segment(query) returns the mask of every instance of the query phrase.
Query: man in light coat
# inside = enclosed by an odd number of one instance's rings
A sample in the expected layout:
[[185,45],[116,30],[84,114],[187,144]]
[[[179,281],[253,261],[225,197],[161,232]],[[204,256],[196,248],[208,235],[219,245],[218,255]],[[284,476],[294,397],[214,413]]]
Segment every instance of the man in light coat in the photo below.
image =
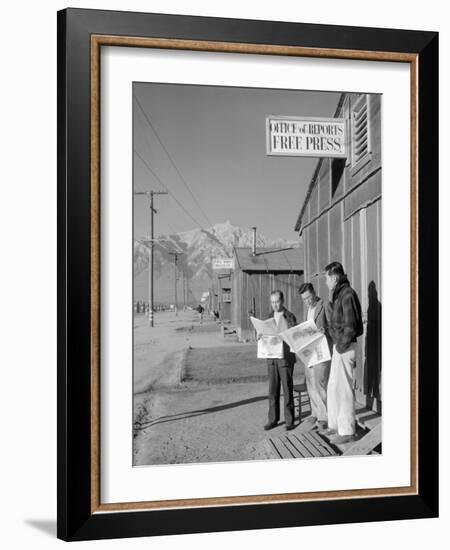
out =
[[[311,415],[307,420],[322,430],[327,428],[328,415],[327,414],[327,388],[330,370],[331,361],[329,360],[310,367],[305,366],[305,376],[308,393],[311,405]],[[324,333],[330,346],[331,342],[328,333],[325,312],[325,305],[323,301],[316,293],[312,284],[308,282],[301,285],[299,289],[299,293],[307,309],[305,320],[313,320],[318,328]]]

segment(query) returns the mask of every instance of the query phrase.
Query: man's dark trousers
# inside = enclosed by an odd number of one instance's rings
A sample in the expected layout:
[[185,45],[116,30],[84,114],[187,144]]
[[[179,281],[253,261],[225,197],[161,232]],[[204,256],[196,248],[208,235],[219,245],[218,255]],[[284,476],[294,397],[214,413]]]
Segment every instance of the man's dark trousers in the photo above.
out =
[[294,363],[288,363],[284,360],[270,359],[268,363],[269,389],[269,410],[268,419],[269,423],[274,423],[280,421],[280,391],[281,385],[283,386],[284,402],[284,417],[287,426],[294,424],[294,407],[293,384],[293,375]]

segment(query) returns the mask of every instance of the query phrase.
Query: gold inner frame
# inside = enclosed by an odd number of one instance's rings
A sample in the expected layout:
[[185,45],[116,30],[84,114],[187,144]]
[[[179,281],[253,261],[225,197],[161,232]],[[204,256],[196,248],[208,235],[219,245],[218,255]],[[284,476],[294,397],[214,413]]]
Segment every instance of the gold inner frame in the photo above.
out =
[[[91,123],[90,136],[91,167],[90,171],[91,181],[91,331],[91,513],[122,511],[203,507],[326,500],[337,500],[341,499],[414,495],[418,493],[418,243],[418,55],[403,53],[304,47],[152,38],[131,37],[110,35],[91,35],[91,58],[90,75],[91,79],[90,104]],[[410,486],[404,487],[374,488],[348,490],[221,497],[112,503],[102,504],[100,500],[100,289],[100,80],[100,55],[102,46],[116,46],[233,53],[382,61],[410,63],[410,90],[411,108],[410,119],[411,137],[410,152],[411,184],[410,205],[411,240],[410,244],[411,260],[410,272],[411,276],[411,413]]]

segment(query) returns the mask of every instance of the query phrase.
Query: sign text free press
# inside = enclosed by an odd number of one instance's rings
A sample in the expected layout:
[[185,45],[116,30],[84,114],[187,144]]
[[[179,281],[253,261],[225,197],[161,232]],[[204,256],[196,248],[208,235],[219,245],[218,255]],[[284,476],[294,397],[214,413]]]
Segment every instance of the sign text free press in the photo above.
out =
[[332,157],[345,158],[347,154],[347,136],[346,128],[347,124],[345,119],[333,118],[287,117],[268,116],[266,120],[266,142],[268,155],[320,157]]

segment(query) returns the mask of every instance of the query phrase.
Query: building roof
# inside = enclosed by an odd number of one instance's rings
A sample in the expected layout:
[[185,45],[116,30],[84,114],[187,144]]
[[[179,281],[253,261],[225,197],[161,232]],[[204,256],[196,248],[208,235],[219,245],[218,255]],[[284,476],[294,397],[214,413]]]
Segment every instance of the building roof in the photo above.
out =
[[303,255],[302,248],[283,249],[279,250],[271,248],[258,248],[256,251],[256,256],[252,256],[252,248],[235,248],[234,251],[236,262],[235,269],[239,269],[246,272],[250,271],[265,272],[292,272],[303,273]]
[[[317,178],[323,161],[322,157],[318,159],[317,164],[312,177],[309,184],[306,196],[296,222],[294,229],[296,231],[300,231],[303,217],[307,205],[311,197],[312,192],[317,182]],[[345,98],[347,94],[343,92],[340,97],[335,112],[334,117],[337,118],[341,112],[343,103]]]

